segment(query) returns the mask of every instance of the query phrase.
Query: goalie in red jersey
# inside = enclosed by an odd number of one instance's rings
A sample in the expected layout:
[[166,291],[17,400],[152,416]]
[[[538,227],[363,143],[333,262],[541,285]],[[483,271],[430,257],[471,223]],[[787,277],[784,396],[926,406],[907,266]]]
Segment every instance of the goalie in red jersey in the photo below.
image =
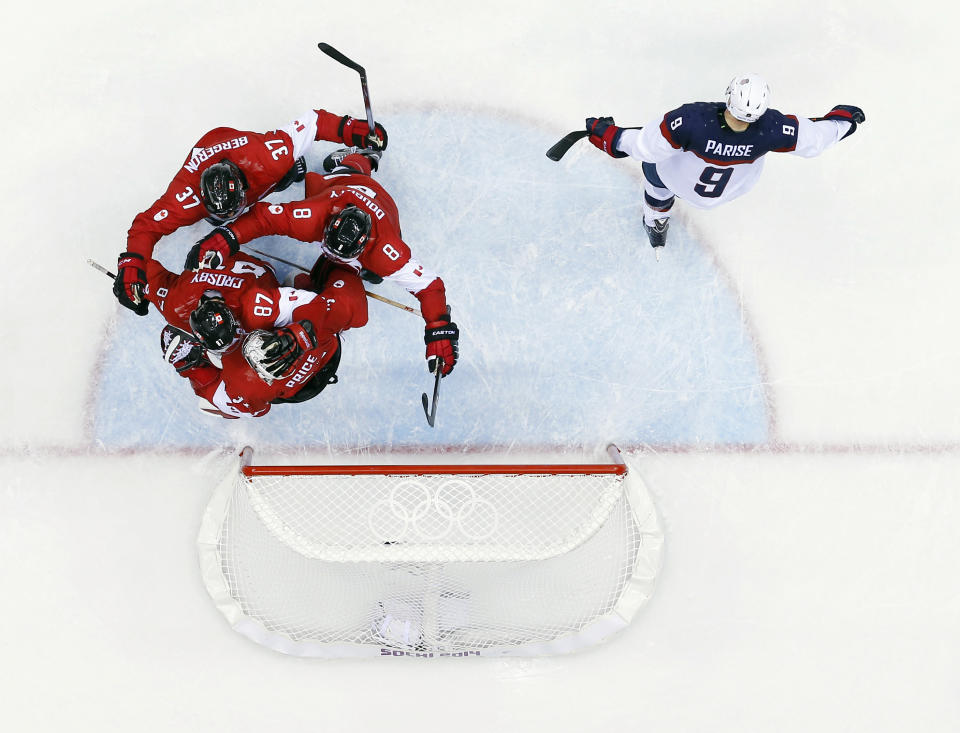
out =
[[362,282],[354,272],[342,267],[333,268],[316,292],[278,286],[268,265],[243,253],[212,269],[205,268],[176,275],[152,260],[148,263],[146,295],[169,321],[161,334],[161,348],[167,361],[191,383],[204,411],[227,418],[264,416],[273,404],[303,402],[316,396],[329,384],[334,383],[341,353],[340,332],[367,323],[367,304]]
[[325,175],[307,173],[305,183],[307,199],[281,204],[260,203],[228,226],[218,227],[200,242],[188,257],[187,267],[212,257],[226,259],[236,254],[241,244],[266,235],[283,235],[305,242],[318,244],[320,256],[310,274],[314,289],[331,266],[348,266],[364,279],[376,283],[386,279],[398,284],[418,299],[425,322],[426,365],[433,374],[438,368],[444,377],[453,370],[459,355],[459,329],[451,322],[442,279],[418,262],[401,236],[397,206],[385,189],[370,176],[379,163],[379,152],[351,148],[331,154],[324,162]]
[[367,122],[347,116],[338,116],[321,109],[309,111],[298,119],[278,129],[265,133],[243,131],[220,126],[198,139],[163,195],[147,209],[136,216],[128,232],[126,250],[118,257],[118,272],[114,282],[114,293],[120,303],[140,315],[146,315],[148,305],[143,293],[147,282],[146,265],[159,238],[207,218],[217,225],[228,222],[240,215],[244,210],[272,192],[281,191],[304,178],[306,171],[304,154],[311,142],[323,140],[382,151],[387,147],[387,133],[379,123],[371,131]]

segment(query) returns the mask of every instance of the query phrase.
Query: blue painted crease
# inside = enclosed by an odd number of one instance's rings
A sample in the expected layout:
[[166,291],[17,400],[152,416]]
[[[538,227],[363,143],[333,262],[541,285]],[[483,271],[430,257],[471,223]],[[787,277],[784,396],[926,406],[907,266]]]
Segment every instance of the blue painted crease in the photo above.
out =
[[[706,251],[675,217],[668,245],[657,263],[640,224],[640,186],[624,167],[583,144],[557,165],[542,154],[553,141],[550,134],[508,118],[445,110],[395,115],[389,122],[391,145],[377,174],[399,203],[404,236],[419,260],[442,275],[461,335],[461,359],[452,375],[442,381],[436,429],[427,427],[419,397],[433,387],[424,361],[421,319],[371,300],[369,326],[345,335],[340,381],[312,402],[277,406],[264,419],[228,421],[201,413],[189,385],[163,361],[158,347],[162,318],[153,311],[146,319],[122,311],[105,358],[94,405],[94,439],[109,447],[132,448],[224,446],[247,442],[260,446],[349,448],[455,444],[531,446],[620,443],[690,444],[761,443],[768,438],[767,404],[758,357],[737,299]],[[210,228],[202,223],[161,240],[155,253],[170,269],[177,269],[191,244]],[[253,246],[309,266],[316,249],[281,237],[258,239]],[[409,294],[387,283],[368,287],[390,298],[417,305]],[[327,149],[318,144],[307,163],[316,171]],[[296,199],[303,191],[298,184],[279,196]],[[292,269],[278,264],[281,280]]]

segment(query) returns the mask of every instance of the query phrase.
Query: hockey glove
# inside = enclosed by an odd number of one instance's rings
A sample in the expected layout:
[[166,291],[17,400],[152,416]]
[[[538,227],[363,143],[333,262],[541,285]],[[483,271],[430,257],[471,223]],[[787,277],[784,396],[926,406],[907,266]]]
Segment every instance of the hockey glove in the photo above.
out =
[[369,125],[366,121],[353,118],[345,115],[341,118],[338,128],[337,133],[346,145],[361,148],[371,148],[375,150],[382,151],[386,149],[388,141],[386,129],[380,124],[375,122],[373,134],[371,134]]
[[174,366],[177,372],[181,374],[197,367],[207,365],[204,348],[194,335],[167,324],[161,332],[161,347],[165,360]]
[[203,264],[204,268],[217,269],[231,256],[235,255],[239,250],[239,243],[234,233],[227,227],[217,227],[196,243],[189,252],[184,263],[184,269],[196,270]]
[[841,139],[851,135],[856,131],[858,124],[865,122],[865,114],[861,108],[851,105],[837,105],[821,119],[831,119],[841,121],[845,121],[851,123],[850,129],[846,133]]
[[283,378],[288,374],[300,356],[316,347],[317,341],[312,323],[306,319],[271,332],[263,331],[255,331],[244,341],[243,354],[249,364],[265,381]]
[[300,157],[281,179],[277,183],[272,192],[280,192],[285,190],[294,183],[302,182],[305,178],[307,170],[306,162],[304,157]]
[[149,303],[144,297],[144,290],[146,286],[146,279],[144,267],[144,259],[140,254],[129,252],[123,252],[118,258],[118,272],[114,280],[113,291],[119,302],[124,306],[132,310],[139,316],[145,316],[148,312]]
[[438,359],[442,360],[442,377],[450,374],[456,364],[459,354],[458,342],[459,338],[459,331],[457,325],[451,322],[449,315],[443,315],[436,321],[427,323],[425,330],[426,358],[429,373],[435,373]]
[[613,117],[586,118],[586,129],[590,136],[589,141],[601,150],[616,158],[628,157],[626,153],[619,151],[617,147],[623,128],[615,126]]

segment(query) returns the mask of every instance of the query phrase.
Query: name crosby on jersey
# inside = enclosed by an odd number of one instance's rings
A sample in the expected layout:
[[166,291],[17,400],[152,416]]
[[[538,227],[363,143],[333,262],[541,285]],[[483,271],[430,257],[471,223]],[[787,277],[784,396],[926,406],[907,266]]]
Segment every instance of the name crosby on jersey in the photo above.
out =
[[227,274],[207,271],[198,271],[193,276],[190,283],[205,283],[215,287],[222,287],[226,288],[239,289],[243,287],[245,283],[243,278]]
[[192,173],[196,173],[201,163],[222,152],[239,148],[247,144],[249,140],[247,136],[241,136],[206,148],[194,148],[191,154],[190,160],[185,164],[184,168]]

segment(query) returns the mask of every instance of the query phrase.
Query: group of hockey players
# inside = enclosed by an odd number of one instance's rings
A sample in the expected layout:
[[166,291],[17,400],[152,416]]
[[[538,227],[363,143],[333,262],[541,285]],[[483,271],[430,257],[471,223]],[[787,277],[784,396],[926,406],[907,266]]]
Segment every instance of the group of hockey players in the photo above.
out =
[[[191,384],[205,411],[227,418],[262,416],[275,404],[306,402],[334,381],[341,356],[340,333],[368,323],[365,282],[393,281],[417,298],[424,321],[427,366],[431,373],[446,377],[458,362],[459,329],[451,320],[442,279],[416,260],[401,236],[397,204],[373,176],[388,145],[384,126],[315,109],[287,126],[263,134],[220,127],[199,138],[164,194],[151,207],[136,216],[128,233],[126,251],[119,256],[113,292],[121,304],[144,316],[151,302],[167,321],[161,333],[162,356]],[[590,142],[615,158],[631,156],[641,161],[644,180],[643,225],[653,248],[665,246],[671,209],[676,196],[699,208],[709,208],[742,195],[756,184],[767,152],[787,152],[811,158],[853,133],[865,118],[861,108],[839,104],[822,117],[810,119],[769,109],[770,87],[757,74],[737,75],[727,87],[725,101],[687,103],[639,129],[618,127],[610,116],[585,119]],[[284,235],[306,243],[318,257],[311,270],[281,286],[268,262],[241,251],[240,246],[265,235]],[[154,247],[163,236],[206,219],[215,227],[190,250],[181,273],[171,272],[153,258]],[[307,171],[304,153],[313,140],[345,144],[323,159],[323,173]],[[304,199],[281,204],[262,201],[265,196],[303,182]]]
[[[201,409],[226,418],[255,417],[266,414],[274,404],[304,402],[335,381],[341,356],[340,333],[367,324],[368,315],[364,282],[394,281],[416,297],[425,323],[426,363],[431,372],[446,377],[457,363],[459,330],[450,319],[443,280],[416,260],[401,237],[398,211],[394,200],[372,176],[387,145],[387,132],[382,126],[316,109],[285,127],[263,134],[220,127],[201,137],[164,193],[150,208],[136,216],[128,233],[127,248],[120,256],[113,290],[119,302],[139,315],[146,315],[151,302],[167,321],[160,335],[163,357],[189,382],[201,401]],[[240,251],[238,245],[269,234],[284,234],[311,245],[318,258],[310,272],[298,275],[289,285],[280,285],[269,263]],[[159,238],[206,218],[215,228],[191,249],[181,273],[170,272],[152,256]],[[322,174],[307,171],[304,152],[311,142],[323,140],[347,145],[324,158]],[[303,182],[304,199],[279,205],[261,201],[266,195]]]

